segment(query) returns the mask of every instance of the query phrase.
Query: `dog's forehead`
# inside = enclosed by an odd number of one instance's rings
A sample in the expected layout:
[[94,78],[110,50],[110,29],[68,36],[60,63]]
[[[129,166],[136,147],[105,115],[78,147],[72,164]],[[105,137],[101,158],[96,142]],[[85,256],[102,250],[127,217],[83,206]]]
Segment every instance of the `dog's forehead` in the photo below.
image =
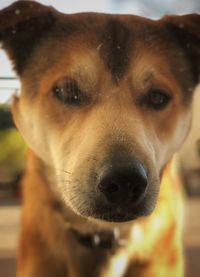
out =
[[[117,80],[124,76],[134,59],[140,51],[138,45],[141,43],[144,47],[148,45],[150,41],[157,44],[160,47],[159,41],[161,37],[159,31],[155,22],[151,20],[131,15],[117,15],[89,13],[81,13],[83,14],[65,15],[57,18],[53,27],[49,31],[45,37],[41,40],[41,44],[37,46],[38,53],[47,53],[49,50],[48,62],[43,59],[38,59],[40,64],[37,67],[42,67],[41,63],[43,60],[48,68],[51,64],[51,60],[56,63],[57,61],[65,59],[75,59],[75,66],[82,60],[76,57],[88,57],[88,62],[96,64],[93,53],[96,52],[96,58],[100,58],[107,70],[111,73],[114,80]],[[59,59],[60,55],[62,55],[61,59]],[[33,65],[31,61],[31,69]],[[41,46],[42,46],[43,51],[41,51]]]
[[[134,50],[136,46],[136,40],[142,39],[143,40],[148,29],[148,36],[156,32],[156,27],[151,26],[154,25],[151,20],[147,20],[137,16],[125,15],[120,15],[98,14],[89,13],[87,14],[78,14],[74,16],[66,18],[66,23],[64,20],[62,24],[66,25],[66,30],[75,30],[71,34],[72,36],[75,35],[77,40],[79,39],[77,32],[81,37],[81,41],[83,41],[83,36],[88,47],[92,47],[97,49],[100,55],[100,57],[103,61],[107,68],[112,74],[114,79],[118,79],[122,77],[125,73],[129,67],[129,65],[132,61],[131,57],[133,56]],[[59,27],[58,30],[59,33]]]
[[126,71],[129,65],[130,59],[130,52],[132,48],[134,43],[133,38],[133,30],[124,22],[116,18],[110,18],[103,27],[101,31],[99,36],[100,44],[100,52],[105,64],[112,74],[115,79],[122,77]]

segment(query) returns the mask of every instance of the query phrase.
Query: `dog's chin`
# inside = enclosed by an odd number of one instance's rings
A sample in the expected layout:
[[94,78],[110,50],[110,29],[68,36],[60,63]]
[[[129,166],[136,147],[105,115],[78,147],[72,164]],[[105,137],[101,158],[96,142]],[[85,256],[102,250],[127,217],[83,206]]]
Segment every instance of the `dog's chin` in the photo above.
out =
[[87,205],[82,206],[72,205],[68,206],[71,211],[72,215],[74,214],[76,218],[93,222],[102,224],[103,223],[107,224],[110,223],[123,223],[127,222],[128,223],[150,215],[153,211],[155,207],[156,203],[156,197],[152,198],[148,197],[148,200],[144,199],[138,203],[132,203],[128,205],[116,205],[108,203],[98,201],[98,199],[92,203],[87,202]]
[[[95,215],[92,217],[96,220],[104,221],[114,223],[119,223],[128,222],[134,220],[135,220],[141,217],[141,216],[133,214],[114,213],[109,214]],[[90,218],[92,218],[91,216]]]
[[105,209],[99,209],[94,210],[88,214],[83,212],[82,216],[86,218],[88,218],[92,221],[93,219],[96,223],[98,221],[110,223],[118,223],[129,222],[135,220],[137,220],[143,217],[148,216],[151,214],[154,209],[154,205],[147,207],[142,206],[138,205],[131,209],[119,207],[115,207],[115,208],[107,210]]
[[118,223],[129,222],[135,220],[136,220],[145,216],[146,216],[150,215],[152,211],[150,210],[146,211],[134,212],[124,212],[126,211],[116,212],[118,211],[112,212],[99,214],[92,214],[94,215],[89,217],[91,218],[95,218],[93,219],[103,221],[110,222]]

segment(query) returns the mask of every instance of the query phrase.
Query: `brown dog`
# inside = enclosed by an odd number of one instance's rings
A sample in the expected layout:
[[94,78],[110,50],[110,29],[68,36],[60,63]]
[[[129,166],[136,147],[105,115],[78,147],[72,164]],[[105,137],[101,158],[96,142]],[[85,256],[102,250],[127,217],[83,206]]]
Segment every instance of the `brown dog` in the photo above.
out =
[[96,277],[100,276],[115,277],[120,276],[177,277],[183,275],[181,240],[181,203],[180,192],[177,182],[173,183],[169,162],[174,152],[179,148],[186,136],[190,126],[193,91],[199,80],[200,66],[200,15],[168,16],[156,21],[130,15],[113,15],[90,13],[64,15],[51,8],[32,1],[19,1],[0,12],[0,38],[3,48],[7,51],[21,82],[21,96],[14,98],[13,109],[14,121],[31,150],[29,155],[27,171],[23,183],[24,200],[21,237],[19,249],[18,276],[30,277],[69,276]]

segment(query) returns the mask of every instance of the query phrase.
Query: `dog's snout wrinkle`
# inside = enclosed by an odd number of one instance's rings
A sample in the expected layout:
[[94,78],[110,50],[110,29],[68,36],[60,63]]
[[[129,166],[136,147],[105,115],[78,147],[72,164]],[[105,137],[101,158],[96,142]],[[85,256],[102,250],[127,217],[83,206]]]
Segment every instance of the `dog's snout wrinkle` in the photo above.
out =
[[102,177],[98,185],[99,190],[105,197],[110,203],[118,205],[128,205],[133,203],[137,203],[144,197],[146,189],[148,185],[148,179],[147,174],[144,168],[141,163],[137,161],[131,166],[120,165],[112,167]]

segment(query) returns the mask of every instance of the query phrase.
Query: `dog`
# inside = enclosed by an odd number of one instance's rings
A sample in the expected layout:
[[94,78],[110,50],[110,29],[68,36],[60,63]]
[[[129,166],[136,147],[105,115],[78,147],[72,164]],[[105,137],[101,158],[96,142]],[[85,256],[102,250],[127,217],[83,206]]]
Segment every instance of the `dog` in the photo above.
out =
[[17,276],[22,277],[81,277],[122,277],[138,276],[147,277],[183,276],[184,268],[182,249],[182,203],[181,190],[177,176],[173,171],[173,155],[180,147],[190,130],[193,92],[199,81],[200,69],[200,15],[166,16],[158,20],[154,20],[132,15],[118,15],[91,13],[63,14],[52,8],[33,1],[18,1],[10,6],[0,11],[0,39],[2,48],[6,51],[21,82],[21,93],[13,99],[12,110],[14,121],[29,147],[26,172],[22,182],[23,194],[22,226],[18,253]]

